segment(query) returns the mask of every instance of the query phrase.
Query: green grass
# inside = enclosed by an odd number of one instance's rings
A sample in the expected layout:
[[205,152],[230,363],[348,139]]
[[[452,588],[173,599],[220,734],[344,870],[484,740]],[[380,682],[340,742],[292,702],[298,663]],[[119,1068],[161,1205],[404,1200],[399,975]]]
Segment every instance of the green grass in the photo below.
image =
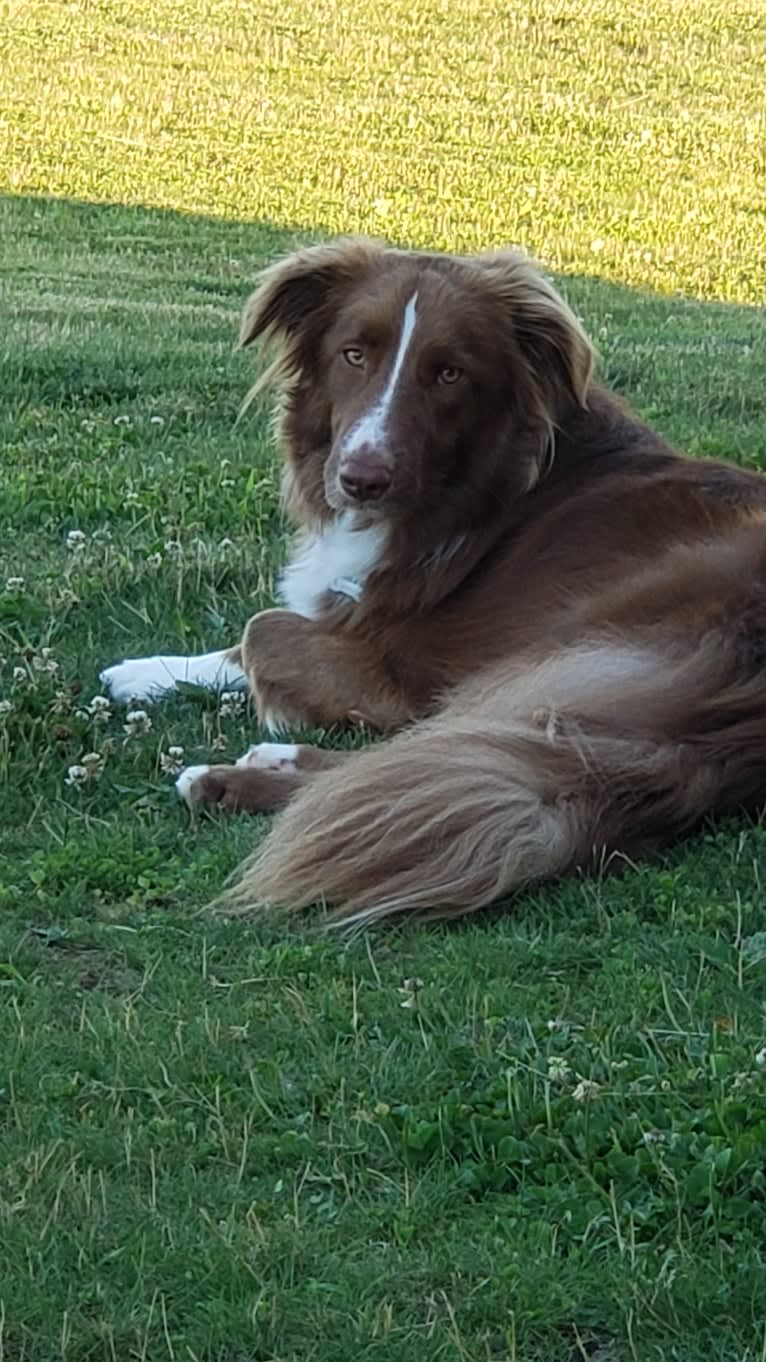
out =
[[[154,709],[149,733],[127,739],[119,710],[100,726],[87,711],[99,666],[129,652],[221,646],[270,595],[284,545],[266,412],[233,426],[253,361],[232,351],[238,312],[259,264],[292,241],[335,230],[373,230],[398,240],[457,248],[520,239],[551,265],[600,346],[603,373],[685,448],[763,466],[766,408],[765,231],[763,66],[766,20],[759,3],[453,3],[195,5],[90,2],[9,7],[0,45],[0,515],[0,697],[11,705],[0,729],[0,1358],[21,1362],[337,1362],[350,1357],[385,1362],[763,1362],[766,1183],[766,833],[751,823],[713,827],[653,865],[558,886],[453,929],[402,926],[344,944],[306,921],[224,924],[202,910],[261,830],[257,822],[190,821],[176,803],[160,757],[181,744],[189,761],[238,755],[255,724],[192,695]],[[66,785],[67,769],[93,749],[105,757],[102,777],[82,789]]]
[[3,72],[0,144],[10,190],[103,199],[337,231],[359,230],[450,249],[519,241],[560,269],[584,269],[618,281],[741,301],[760,301],[766,290],[763,214],[766,207],[766,102],[763,98],[766,26],[762,0],[358,0],[195,0],[83,0],[77,5],[54,0],[5,0],[10,19],[0,30],[0,68]]

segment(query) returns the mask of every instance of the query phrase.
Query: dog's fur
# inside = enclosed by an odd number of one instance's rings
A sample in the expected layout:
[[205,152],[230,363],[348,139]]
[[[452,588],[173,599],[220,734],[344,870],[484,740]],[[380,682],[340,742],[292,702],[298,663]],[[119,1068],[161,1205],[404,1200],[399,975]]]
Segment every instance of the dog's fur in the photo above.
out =
[[[258,810],[287,805],[229,897],[242,910],[270,902],[294,908],[325,898],[344,921],[361,922],[408,910],[444,915],[469,912],[526,884],[586,865],[595,852],[642,856],[691,828],[703,815],[766,801],[766,479],[722,463],[682,458],[592,379],[592,347],[568,306],[530,262],[511,252],[464,258],[404,252],[353,239],[304,250],[271,267],[243,312],[242,343],[265,336],[279,347],[269,375],[281,389],[279,433],[286,457],[285,497],[304,537],[294,572],[316,572],[317,592],[309,604],[287,575],[285,591],[297,608],[264,612],[249,622],[239,656],[263,718],[321,726],[362,720],[380,730],[405,729],[386,743],[327,761],[296,748],[272,770],[265,746],[248,766],[205,768],[185,782],[189,801]],[[342,531],[365,565],[359,581],[323,581],[319,567]]]

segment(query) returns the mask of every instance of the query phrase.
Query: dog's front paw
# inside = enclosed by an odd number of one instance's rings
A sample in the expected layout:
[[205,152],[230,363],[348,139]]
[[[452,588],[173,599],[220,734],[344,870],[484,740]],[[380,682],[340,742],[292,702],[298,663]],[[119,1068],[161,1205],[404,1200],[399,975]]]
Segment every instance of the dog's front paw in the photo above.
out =
[[157,699],[175,688],[175,677],[161,656],[148,657],[150,658],[128,659],[105,669],[99,675],[100,683],[107,688],[113,700],[119,703],[128,703],[134,699],[150,702]]

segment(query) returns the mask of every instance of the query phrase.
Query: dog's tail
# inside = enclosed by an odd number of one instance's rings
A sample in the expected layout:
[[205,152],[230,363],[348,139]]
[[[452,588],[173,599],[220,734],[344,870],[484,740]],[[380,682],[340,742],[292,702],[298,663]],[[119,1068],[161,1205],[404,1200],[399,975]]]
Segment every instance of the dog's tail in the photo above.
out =
[[766,791],[766,686],[727,684],[725,649],[714,639],[680,662],[663,659],[655,650],[608,642],[564,651],[524,671],[499,668],[465,689],[442,714],[317,776],[286,808],[228,896],[230,908],[246,911],[267,903],[295,909],[322,900],[334,906],[340,923],[359,924],[404,911],[444,917],[473,911],[532,882],[549,879],[588,862],[597,850],[639,855],[687,829],[713,807]]

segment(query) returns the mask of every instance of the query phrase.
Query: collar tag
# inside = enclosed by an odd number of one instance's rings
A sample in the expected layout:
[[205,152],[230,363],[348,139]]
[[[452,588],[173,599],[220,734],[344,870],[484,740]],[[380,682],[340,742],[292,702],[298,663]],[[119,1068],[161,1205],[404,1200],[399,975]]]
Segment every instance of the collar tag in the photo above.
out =
[[349,577],[339,577],[332,580],[330,584],[330,591],[336,594],[342,595],[347,597],[354,601],[358,601],[361,599],[363,588],[359,582]]

